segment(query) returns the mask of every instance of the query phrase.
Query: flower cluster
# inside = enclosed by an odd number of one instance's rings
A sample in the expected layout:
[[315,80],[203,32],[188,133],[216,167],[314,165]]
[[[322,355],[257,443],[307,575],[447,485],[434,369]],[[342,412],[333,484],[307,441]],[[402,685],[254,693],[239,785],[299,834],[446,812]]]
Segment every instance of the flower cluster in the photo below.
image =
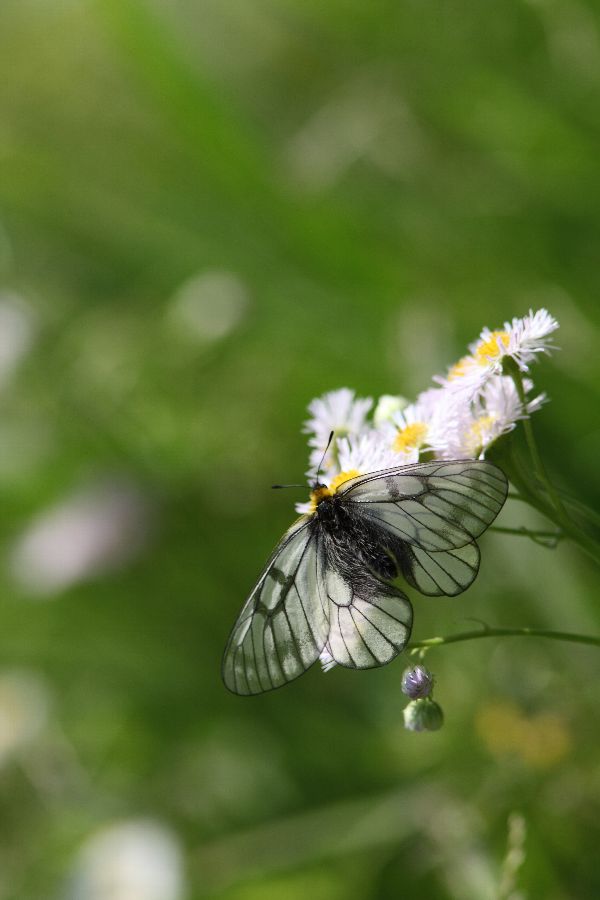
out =
[[[372,398],[359,398],[347,387],[327,393],[309,404],[310,419],[304,425],[310,448],[308,480],[313,489],[317,482],[326,493],[335,491],[346,479],[370,472],[437,459],[483,458],[495,440],[513,430],[519,421],[528,417],[545,402],[545,394],[535,395],[529,367],[540,355],[555,349],[549,339],[559,325],[545,308],[505,323],[501,329],[484,328],[465,356],[451,366],[444,376],[433,376],[435,386],[422,392],[412,402],[401,395],[382,395],[374,405]],[[437,706],[427,694],[416,693],[406,711],[407,728],[415,729],[439,727]],[[326,648],[320,656],[325,672],[336,664]],[[295,506],[299,513],[314,513],[315,499]],[[519,372],[520,391],[509,372]],[[420,717],[432,714],[435,721],[422,723]]]
[[[514,429],[519,420],[527,417],[545,402],[545,394],[534,395],[533,384],[529,375],[530,366],[541,353],[547,353],[554,349],[550,337],[559,325],[545,308],[505,323],[501,329],[484,328],[465,356],[449,368],[445,376],[434,376],[435,387],[425,390],[412,402],[401,396],[383,395],[375,405],[371,398],[359,398],[348,388],[341,388],[312,401],[309,406],[310,417],[303,429],[309,436],[310,457],[307,475],[311,485],[317,480],[327,487],[342,474],[350,471],[355,475],[433,459],[482,458],[495,440]],[[519,397],[513,378],[506,374],[508,361],[523,373],[524,399]],[[309,503],[297,504],[298,513],[311,512]],[[328,438],[333,431],[333,438],[328,447]]]

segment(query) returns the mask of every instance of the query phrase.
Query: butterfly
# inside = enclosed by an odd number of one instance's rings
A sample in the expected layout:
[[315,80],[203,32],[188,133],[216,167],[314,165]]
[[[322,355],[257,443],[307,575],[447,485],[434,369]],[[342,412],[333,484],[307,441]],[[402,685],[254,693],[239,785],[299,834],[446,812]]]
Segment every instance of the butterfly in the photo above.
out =
[[316,483],[311,494],[312,511],[298,519],[283,536],[273,552],[231,631],[223,656],[222,675],[226,687],[235,694],[250,695],[273,690],[299,677],[325,652],[339,665],[358,670],[387,664],[406,646],[411,632],[413,613],[410,601],[398,585],[400,578],[425,596],[458,595],[473,583],[479,568],[480,555],[476,539],[492,523],[505,502],[508,486],[504,472],[486,460],[452,460],[412,464],[351,477],[334,487]]

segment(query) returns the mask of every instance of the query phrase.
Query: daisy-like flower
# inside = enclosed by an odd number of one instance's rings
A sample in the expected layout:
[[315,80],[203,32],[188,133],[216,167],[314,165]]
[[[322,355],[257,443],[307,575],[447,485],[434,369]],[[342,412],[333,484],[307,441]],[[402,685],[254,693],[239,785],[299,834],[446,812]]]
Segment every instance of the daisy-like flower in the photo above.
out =
[[[503,362],[510,357],[524,373],[540,353],[548,353],[554,348],[550,341],[559,324],[544,308],[520,318],[514,318],[498,330],[483,329],[477,341],[469,346],[469,353],[450,368],[445,378],[435,377],[440,386],[421,393],[413,404],[400,396],[384,395],[379,399],[371,422],[367,418],[373,404],[371,398],[359,398],[348,387],[332,391],[312,401],[309,407],[310,417],[303,429],[309,434],[310,466],[307,475],[312,486],[317,477],[322,490],[334,492],[348,478],[388,468],[415,463],[427,452],[441,459],[482,457],[492,442],[513,429],[518,421],[538,409],[545,399],[542,395],[521,404],[513,379],[503,374]],[[296,504],[297,511],[302,514],[314,512],[315,499]],[[523,381],[526,394],[534,387],[526,377]],[[325,453],[331,431],[335,435]]]
[[310,402],[308,409],[312,417],[305,422],[303,430],[310,435],[309,446],[311,447],[309,477],[314,477],[326,447],[330,433],[334,431],[334,439],[323,461],[324,472],[334,475],[339,471],[339,467],[336,453],[337,447],[335,438],[340,438],[359,435],[365,429],[367,416],[372,406],[372,398],[357,398],[353,390],[342,388],[328,393]]
[[550,336],[559,326],[557,321],[543,308],[534,313],[531,309],[524,318],[513,318],[512,322],[505,322],[502,329],[492,330],[484,327],[477,341],[469,346],[469,355],[463,357],[449,369],[446,378],[437,377],[433,379],[452,392],[464,393],[470,398],[476,397],[490,377],[501,372],[504,358],[509,357],[515,360],[521,371],[528,372],[530,363],[541,353],[548,353],[555,348],[550,341]]
[[[431,439],[436,458],[446,459],[483,457],[487,448],[499,437],[513,430],[519,420],[525,418],[538,409],[545,402],[546,396],[542,394],[529,401],[523,406],[520,401],[513,380],[506,376],[494,376],[485,384],[479,397],[471,404],[455,405],[445,424],[445,429],[432,432]],[[531,381],[526,380],[524,386],[526,391],[530,391],[533,386]]]
[[533,362],[540,353],[548,353],[558,348],[550,342],[550,335],[559,328],[559,322],[543,308],[533,313],[532,309],[524,318],[513,318],[510,328],[505,327],[509,334],[508,355],[515,359],[522,371],[528,371],[528,363]]
[[[402,411],[398,411],[393,415],[390,428],[386,426],[386,432],[391,448],[395,453],[410,457],[406,462],[418,462],[420,451],[429,449],[429,433],[435,420],[444,414],[444,401],[446,397],[442,390],[433,388],[420,394],[414,404],[407,405]],[[397,460],[396,465],[401,464],[402,460]]]
[[[393,451],[378,431],[372,429],[359,435],[333,440],[336,445],[334,452],[336,462],[335,473],[331,470],[319,473],[318,480],[327,493],[333,494],[347,480],[372,472],[415,461],[419,456],[405,454],[401,456]],[[299,514],[308,514],[314,512],[316,507],[316,500],[312,495],[309,501],[296,504],[295,509]],[[309,478],[314,483],[315,476],[309,473]]]
[[357,470],[360,474],[364,474],[416,461],[414,452],[396,453],[379,431],[372,430],[357,437],[351,437],[338,440],[339,462],[342,471]]

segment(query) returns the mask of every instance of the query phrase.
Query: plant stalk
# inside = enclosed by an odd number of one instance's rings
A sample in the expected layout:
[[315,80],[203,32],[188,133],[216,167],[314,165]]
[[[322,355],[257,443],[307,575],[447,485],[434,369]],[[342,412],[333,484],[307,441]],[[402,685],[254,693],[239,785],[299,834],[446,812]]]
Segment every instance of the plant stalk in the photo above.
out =
[[516,628],[494,628],[485,626],[481,629],[463,632],[457,634],[437,637],[411,642],[407,649],[412,650],[421,649],[425,650],[442,645],[483,638],[511,636],[530,637],[538,637],[561,641],[591,645],[600,647],[600,636],[586,635],[575,633],[526,627]]

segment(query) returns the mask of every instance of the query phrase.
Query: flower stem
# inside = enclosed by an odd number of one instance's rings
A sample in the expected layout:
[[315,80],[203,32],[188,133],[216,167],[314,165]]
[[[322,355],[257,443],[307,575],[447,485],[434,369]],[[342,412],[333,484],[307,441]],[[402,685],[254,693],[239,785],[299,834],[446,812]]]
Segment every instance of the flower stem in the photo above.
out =
[[441,645],[482,638],[509,636],[524,636],[539,637],[562,641],[592,645],[600,647],[600,636],[594,636],[575,633],[526,627],[518,628],[493,628],[486,626],[484,628],[460,633],[443,637],[435,637],[418,641],[413,641],[409,644],[408,651],[419,649],[425,650]]
[[[546,472],[535,438],[530,418],[526,416],[522,421],[525,438],[531,457],[535,473],[540,483],[547,493],[561,521],[566,524],[570,522],[569,517],[560,497],[550,480]],[[514,383],[525,416],[528,402],[527,401],[521,372],[516,362],[508,357],[505,362],[507,370]]]
[[[519,463],[509,450],[500,456],[498,460],[519,494],[515,499],[523,500],[542,513],[559,527],[564,534],[579,545],[596,563],[600,566],[600,544],[598,540],[581,527],[579,521],[571,516],[557,489],[553,486],[546,472],[536,443],[530,418],[526,416],[523,420],[523,432],[538,486],[542,490],[535,490],[525,476]],[[504,372],[511,377],[515,385],[520,402],[525,413],[526,407],[526,398],[521,371],[513,358],[506,356],[503,362]]]

